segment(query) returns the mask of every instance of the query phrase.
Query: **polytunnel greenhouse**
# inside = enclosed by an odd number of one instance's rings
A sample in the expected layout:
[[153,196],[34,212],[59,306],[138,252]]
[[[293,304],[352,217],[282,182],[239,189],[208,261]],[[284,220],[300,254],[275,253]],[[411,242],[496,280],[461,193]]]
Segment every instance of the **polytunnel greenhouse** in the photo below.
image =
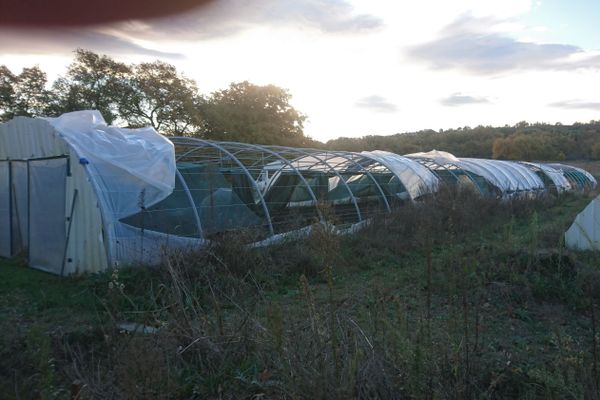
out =
[[350,152],[210,141],[194,138],[167,138],[149,128],[129,129],[107,126],[98,111],[80,111],[53,118],[16,118],[0,126],[0,256],[25,255],[31,267],[62,275],[99,271],[116,265],[158,262],[166,250],[198,248],[232,231],[247,233],[249,245],[265,245],[307,233],[315,223],[328,223],[341,233],[353,231],[377,214],[389,212],[403,204],[434,194],[441,185],[453,185],[472,189],[484,196],[503,198],[525,195],[534,196],[551,191],[586,190],[596,185],[594,178],[585,171],[568,166],[463,158],[437,151],[403,156],[384,151]]
[[451,184],[471,187],[482,195],[502,197],[524,196],[533,196],[548,191],[554,183],[554,170],[549,167],[536,167],[519,162],[510,161],[468,158],[458,158],[448,152],[433,151],[426,153],[414,153],[407,156],[426,166],[436,174],[442,181]]
[[343,229],[362,222],[382,211],[390,211],[398,204],[435,191],[437,180],[430,171],[410,159],[388,152],[371,152],[357,153],[209,141],[191,138],[173,138],[177,170],[175,188],[172,194],[160,202],[121,221],[129,225],[167,234],[200,239],[207,239],[233,229],[248,228],[253,229],[257,239],[264,239],[300,229],[319,221],[328,221]]
[[556,163],[547,165],[547,166],[556,170],[560,172],[568,182],[571,189],[578,191],[583,191],[592,189],[596,187],[597,183],[594,177],[588,172],[580,168],[572,166],[561,164]]

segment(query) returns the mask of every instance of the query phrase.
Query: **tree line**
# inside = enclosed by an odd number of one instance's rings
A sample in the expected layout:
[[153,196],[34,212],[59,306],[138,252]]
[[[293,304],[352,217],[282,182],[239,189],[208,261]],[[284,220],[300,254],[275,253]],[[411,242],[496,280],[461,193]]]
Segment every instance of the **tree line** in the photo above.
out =
[[66,112],[85,109],[98,109],[108,123],[129,127],[151,126],[165,135],[192,136],[208,139],[264,144],[313,147],[352,151],[385,150],[400,154],[406,154],[436,149],[450,152],[458,156],[505,159],[530,160],[600,159],[600,120],[570,125],[519,122],[513,126],[496,127],[482,126],[435,131],[427,130],[384,136],[371,135],[358,138],[343,137],[322,143],[305,136],[303,128],[307,117],[290,105],[291,94],[286,90],[273,85],[258,86],[246,81],[233,83],[228,88],[208,94],[202,94],[193,80],[178,72],[175,66],[161,61],[127,64],[88,50],[78,49],[65,74],[49,84],[46,73],[38,66],[26,68],[17,74],[0,64],[0,122],[19,116],[57,116]]
[[600,159],[600,121],[591,121],[587,123],[577,123],[570,125],[519,122],[515,126],[494,127],[488,126],[466,127],[439,131],[427,130],[384,136],[372,135],[359,138],[350,138],[344,137],[328,141],[326,148],[351,151],[376,150],[385,150],[400,154],[407,154],[435,149],[449,152],[461,157],[471,157],[516,160],[551,160]]
[[307,117],[289,104],[292,95],[286,90],[273,85],[259,86],[246,81],[233,83],[228,88],[205,95],[200,92],[195,81],[178,72],[175,66],[161,61],[127,64],[88,50],[78,49],[65,74],[49,84],[46,73],[38,66],[29,67],[16,74],[4,65],[0,65],[0,122],[9,120],[16,116],[57,116],[66,112],[87,109],[95,109],[100,111],[108,123],[128,127],[151,126],[165,135],[194,136],[209,139],[295,146],[313,145],[313,141],[304,135],[303,126]]

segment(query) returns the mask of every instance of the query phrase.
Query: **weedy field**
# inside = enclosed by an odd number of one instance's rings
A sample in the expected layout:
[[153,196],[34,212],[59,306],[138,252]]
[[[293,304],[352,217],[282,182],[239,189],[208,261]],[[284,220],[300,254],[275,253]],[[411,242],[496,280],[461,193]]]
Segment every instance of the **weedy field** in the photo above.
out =
[[237,236],[225,237],[211,248],[195,254],[174,254],[158,268],[128,268],[99,275],[62,279],[22,267],[18,260],[3,260],[0,270],[0,392],[3,398],[186,399],[434,399],[482,398],[599,399],[599,384],[600,255],[566,251],[562,234],[592,195],[567,195],[556,198],[500,203],[464,192],[442,191],[434,198],[398,209],[394,214],[381,217],[355,236],[338,237],[322,228],[305,240],[264,249],[246,249]]

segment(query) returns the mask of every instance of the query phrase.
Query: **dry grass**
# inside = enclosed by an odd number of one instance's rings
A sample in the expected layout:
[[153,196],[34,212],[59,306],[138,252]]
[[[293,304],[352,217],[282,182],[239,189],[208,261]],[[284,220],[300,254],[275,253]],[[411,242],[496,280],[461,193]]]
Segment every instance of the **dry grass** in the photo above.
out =
[[[173,254],[159,271],[124,271],[96,279],[91,288],[97,299],[97,320],[87,335],[35,336],[24,340],[18,332],[7,332],[3,340],[37,350],[0,367],[28,370],[4,386],[6,394],[19,392],[22,399],[25,374],[41,398],[63,397],[73,381],[80,398],[115,399],[193,398],[202,399],[350,399],[447,398],[598,398],[598,342],[597,325],[600,282],[596,255],[568,253],[559,241],[565,226],[586,201],[576,197],[498,203],[463,191],[442,191],[435,197],[380,218],[357,235],[339,238],[326,228],[316,229],[309,239],[265,249],[249,249],[234,237],[227,237],[208,250],[194,254]],[[133,320],[159,329],[155,334],[122,333],[115,323]],[[123,289],[113,289],[108,289],[108,282],[123,283]]]

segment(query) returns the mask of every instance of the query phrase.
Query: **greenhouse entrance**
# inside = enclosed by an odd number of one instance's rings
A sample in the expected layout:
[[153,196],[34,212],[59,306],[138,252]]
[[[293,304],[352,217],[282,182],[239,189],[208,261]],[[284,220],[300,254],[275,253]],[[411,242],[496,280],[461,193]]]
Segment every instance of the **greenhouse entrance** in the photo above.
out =
[[65,218],[67,158],[53,158],[55,159],[29,160],[29,183],[28,187],[29,201],[29,263],[31,267],[61,275],[66,242]]
[[6,161],[0,161],[0,256],[5,257],[11,257],[11,240],[10,193],[10,164]]
[[10,161],[10,176],[11,186],[10,190],[11,212],[11,239],[12,255],[23,254],[28,248],[28,228],[29,224],[28,219],[28,169],[26,161]]

